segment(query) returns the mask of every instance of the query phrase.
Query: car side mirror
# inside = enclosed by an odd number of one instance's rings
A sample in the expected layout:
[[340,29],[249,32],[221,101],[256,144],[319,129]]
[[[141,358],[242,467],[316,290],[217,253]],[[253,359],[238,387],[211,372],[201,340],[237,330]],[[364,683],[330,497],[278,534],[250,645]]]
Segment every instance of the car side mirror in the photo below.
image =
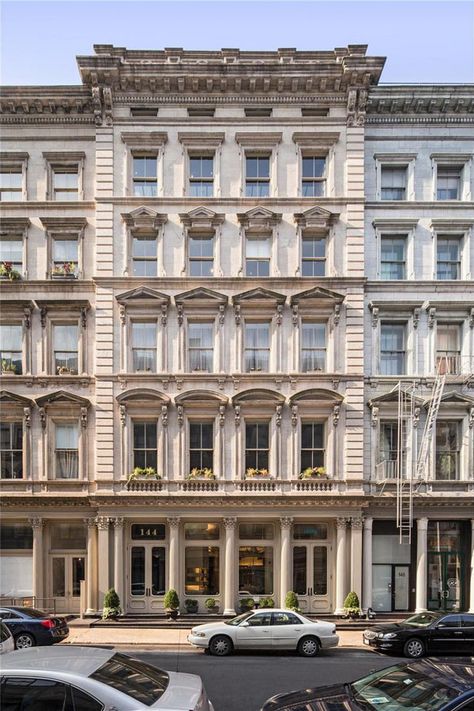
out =
[[248,627],[250,626],[249,622],[245,620],[241,623],[241,627]]

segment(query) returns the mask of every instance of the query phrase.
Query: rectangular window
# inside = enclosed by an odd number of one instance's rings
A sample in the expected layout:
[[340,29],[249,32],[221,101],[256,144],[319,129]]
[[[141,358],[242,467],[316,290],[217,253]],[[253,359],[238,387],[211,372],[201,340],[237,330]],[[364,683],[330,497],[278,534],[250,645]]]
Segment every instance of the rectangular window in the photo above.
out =
[[394,235],[392,236],[382,236],[381,241],[381,264],[380,271],[381,279],[386,280],[402,280],[406,278],[406,239],[404,236]]
[[462,173],[462,166],[449,166],[437,165],[437,200],[459,200],[460,198],[461,177]]
[[405,360],[406,362],[405,339],[406,328],[404,324],[381,323],[380,369],[381,375],[397,375],[405,373]]
[[251,469],[264,470],[268,471],[269,467],[269,424],[260,422],[246,423],[245,432],[245,466],[246,470]]
[[0,477],[3,479],[21,479],[23,476],[23,429],[22,422],[0,422],[0,452],[1,468]]
[[213,423],[202,423],[190,422],[189,429],[189,454],[190,470],[195,468],[202,469],[206,468],[213,469],[213,454],[214,446]]
[[53,236],[52,243],[52,276],[63,277],[76,277],[78,270],[78,242],[77,237]]
[[209,540],[219,540],[220,536],[220,531],[219,524],[214,522],[186,522],[184,525],[185,540],[196,540],[200,541]]
[[319,468],[325,466],[325,428],[324,423],[316,423],[303,423],[301,427],[301,469],[302,471],[308,468]]
[[459,237],[446,237],[440,236],[437,240],[437,280],[456,280],[460,279],[461,271],[461,241]]
[[185,547],[185,595],[215,595],[219,594],[219,554],[220,552],[218,547],[202,546]]
[[0,524],[0,550],[32,550],[33,546],[33,533],[31,525],[20,523],[5,523]]
[[321,277],[326,275],[326,237],[303,236],[302,241],[302,277]]
[[327,524],[300,523],[302,524],[295,523],[293,527],[293,538],[299,540],[326,540],[328,537],[328,529]]
[[155,321],[147,322],[132,322],[132,366],[133,372],[156,372],[157,368],[157,325]]
[[303,322],[301,329],[301,372],[326,371],[326,324],[322,323]]
[[23,199],[23,172],[21,166],[10,166],[12,167],[3,166],[0,170],[0,201],[19,201]]
[[239,591],[245,592],[254,595],[269,595],[273,593],[273,548],[270,546],[241,546],[239,549]]
[[325,157],[310,156],[302,158],[302,197],[323,197],[326,193],[326,161]]
[[272,523],[246,523],[244,524],[239,524],[239,538],[242,540],[272,540],[274,536],[274,528]]
[[157,471],[157,427],[156,422],[141,422],[135,421],[133,424],[133,467],[145,468],[150,467]]
[[270,348],[270,323],[246,323],[245,325],[245,339],[244,362],[245,372],[269,372]]
[[0,263],[5,262],[11,264],[11,269],[16,271],[21,274],[23,270],[23,243],[22,239],[15,236],[10,237],[6,236],[2,236],[0,240]]
[[56,478],[69,479],[77,479],[79,475],[78,427],[77,423],[55,425],[55,446]]
[[132,241],[132,275],[142,277],[157,277],[157,241],[156,237],[150,236],[141,236],[133,236]]
[[191,197],[213,197],[214,191],[214,160],[212,156],[191,156],[189,160],[189,193]]
[[189,275],[195,277],[207,277],[213,275],[214,258],[213,245],[214,240],[212,236],[205,236],[191,235],[189,238]]
[[54,365],[53,372],[56,374],[67,374],[78,375],[78,328],[77,324],[53,325],[53,337]]
[[52,188],[53,200],[58,201],[77,201],[79,198],[79,170],[78,166],[67,166],[63,167],[57,166],[53,166],[52,171]]
[[143,155],[139,156],[133,156],[133,195],[139,197],[153,197],[157,196],[157,159],[156,155]]
[[188,323],[188,341],[189,371],[193,371],[213,372],[213,341],[214,327],[213,323],[195,322],[197,323]]
[[379,450],[379,462],[388,461],[396,461],[398,458],[398,422],[381,422],[380,427]]
[[19,324],[0,324],[0,350],[1,368],[4,373],[22,374],[22,326]]
[[460,467],[460,423],[455,421],[438,421],[436,423],[436,480],[455,480],[459,479]]
[[457,324],[437,323],[436,345],[436,361],[437,371],[443,374],[459,374],[461,370],[460,331],[460,326]]
[[406,198],[407,167],[393,166],[382,166],[381,171],[381,200],[405,200]]
[[269,197],[270,191],[270,156],[246,156],[246,186],[245,193],[246,197],[253,197],[257,198],[264,197]]
[[271,239],[270,236],[262,238],[246,237],[246,276],[253,277],[270,277]]

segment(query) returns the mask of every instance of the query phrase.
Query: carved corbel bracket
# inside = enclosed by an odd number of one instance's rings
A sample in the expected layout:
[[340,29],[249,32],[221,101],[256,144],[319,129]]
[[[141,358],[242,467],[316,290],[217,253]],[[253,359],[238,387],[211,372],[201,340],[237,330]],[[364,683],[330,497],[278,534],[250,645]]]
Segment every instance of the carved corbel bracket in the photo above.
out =
[[219,425],[221,428],[224,427],[225,423],[225,405],[219,405]]
[[122,304],[120,304],[119,307],[119,313],[120,323],[123,325],[125,325],[126,321],[126,306]]
[[275,411],[276,413],[275,423],[277,427],[280,427],[282,422],[282,405],[278,404],[280,405],[276,405]]
[[474,328],[474,308],[472,308],[470,309],[469,320],[469,326],[471,329]]
[[126,423],[126,406],[124,405],[120,405],[119,408],[119,415],[122,428],[123,427],[125,427]]
[[340,415],[340,405],[335,405],[333,408],[333,426],[336,427],[338,426]]
[[292,405],[291,408],[291,424],[293,428],[296,428],[298,423],[298,406],[296,405]]
[[81,326],[84,330],[87,326],[87,317],[88,307],[81,307],[80,312],[80,318]]
[[234,413],[235,427],[239,427],[241,423],[241,409],[240,405],[235,405],[234,408]]
[[177,407],[177,418],[178,426],[182,428],[184,421],[184,413],[183,406],[179,405]]
[[334,325],[338,325],[340,320],[341,312],[341,305],[339,304],[335,304],[334,308],[333,321]]
[[241,323],[241,308],[240,304],[235,304],[234,307],[234,316],[236,325],[239,326]]
[[161,323],[162,327],[167,325],[167,315],[168,305],[164,302],[161,306]]
[[30,428],[31,426],[31,409],[30,407],[27,407],[23,408],[23,423],[26,428]]
[[377,306],[369,305],[369,309],[371,310],[372,316],[372,327],[375,328],[377,327],[379,314],[379,309]]
[[419,406],[415,406],[414,408],[413,415],[413,426],[416,430],[419,424],[421,408]]
[[29,330],[31,326],[31,308],[26,306],[23,310],[23,324],[25,329]]
[[471,407],[469,413],[469,427],[471,430],[474,426],[474,407]]
[[413,311],[413,328],[416,329],[418,328],[419,322],[420,313],[421,309],[419,308],[415,308]]
[[293,326],[297,327],[299,323],[298,305],[297,304],[293,304],[291,308],[292,310],[292,320]]
[[276,310],[275,321],[278,327],[279,326],[280,326],[282,322],[283,318],[283,306],[282,304],[278,304]]
[[81,407],[80,410],[80,418],[81,426],[82,430],[87,428],[88,420],[88,412],[87,407]]
[[41,426],[44,431],[46,428],[47,421],[46,417],[46,413],[45,408],[39,408],[39,413],[41,425]]
[[379,408],[378,406],[373,406],[372,409],[371,425],[375,428],[378,425]]
[[184,308],[182,304],[178,304],[177,307],[177,317],[178,325],[181,327],[183,325],[184,319]]
[[163,428],[167,428],[168,424],[168,406],[166,405],[162,405],[161,408],[161,423]]
[[47,309],[46,307],[42,307],[40,310],[40,319],[41,327],[44,328],[46,327],[47,319]]
[[219,325],[223,327],[225,320],[225,315],[226,305],[224,304],[220,304],[219,307],[219,313],[218,317]]
[[428,326],[431,330],[434,326],[436,321],[436,309],[437,308],[433,307],[429,309],[428,314]]

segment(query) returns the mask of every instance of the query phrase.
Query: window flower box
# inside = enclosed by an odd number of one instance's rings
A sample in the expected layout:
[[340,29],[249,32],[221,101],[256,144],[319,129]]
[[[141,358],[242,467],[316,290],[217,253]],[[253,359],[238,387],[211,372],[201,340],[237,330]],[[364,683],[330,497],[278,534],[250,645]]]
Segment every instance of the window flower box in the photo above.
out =
[[187,480],[205,479],[210,480],[215,480],[216,476],[213,471],[209,468],[193,468],[187,476]]
[[21,275],[20,272],[13,268],[12,262],[4,261],[0,263],[0,279],[5,280],[13,281],[21,279]]
[[299,475],[299,479],[305,480],[303,479],[323,478],[327,478],[327,473],[325,467],[308,467],[302,471]]
[[54,266],[51,273],[51,277],[54,279],[77,279],[76,274],[77,264],[73,262],[66,262],[62,265]]
[[135,467],[131,473],[130,473],[127,482],[143,479],[152,479],[156,480],[161,479],[161,475],[159,475],[153,467]]
[[1,365],[1,370],[2,374],[8,375],[12,375],[17,373],[17,369],[15,364],[7,360],[3,359],[2,358]]
[[257,479],[255,478],[267,479],[271,478],[269,471],[266,469],[247,468],[245,476],[246,479]]
[[66,366],[58,366],[57,369],[57,374],[60,375],[77,375],[77,372],[73,369]]

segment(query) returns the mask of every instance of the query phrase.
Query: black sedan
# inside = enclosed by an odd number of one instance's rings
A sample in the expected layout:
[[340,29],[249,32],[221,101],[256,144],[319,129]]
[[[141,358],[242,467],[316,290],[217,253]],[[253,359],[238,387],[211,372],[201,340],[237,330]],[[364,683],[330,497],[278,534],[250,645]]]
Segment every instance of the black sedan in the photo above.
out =
[[436,653],[441,654],[449,653],[468,654],[474,654],[474,614],[461,613],[457,614],[446,614],[434,612],[426,612],[414,615],[399,623],[382,625],[377,625],[364,631],[363,636],[364,643],[380,651],[401,653],[405,656],[411,658],[419,658],[426,654]]
[[328,686],[280,694],[266,701],[260,711],[379,711],[383,708],[387,711],[406,711],[411,708],[420,711],[474,711],[474,666],[469,662],[447,662],[436,659],[403,662],[371,674],[350,684]]
[[0,618],[10,630],[13,636],[16,649],[30,648],[37,645],[39,646],[50,645],[66,639],[69,634],[69,628],[65,619],[61,617],[53,616],[47,613],[33,608],[25,607],[4,607],[0,609]]

